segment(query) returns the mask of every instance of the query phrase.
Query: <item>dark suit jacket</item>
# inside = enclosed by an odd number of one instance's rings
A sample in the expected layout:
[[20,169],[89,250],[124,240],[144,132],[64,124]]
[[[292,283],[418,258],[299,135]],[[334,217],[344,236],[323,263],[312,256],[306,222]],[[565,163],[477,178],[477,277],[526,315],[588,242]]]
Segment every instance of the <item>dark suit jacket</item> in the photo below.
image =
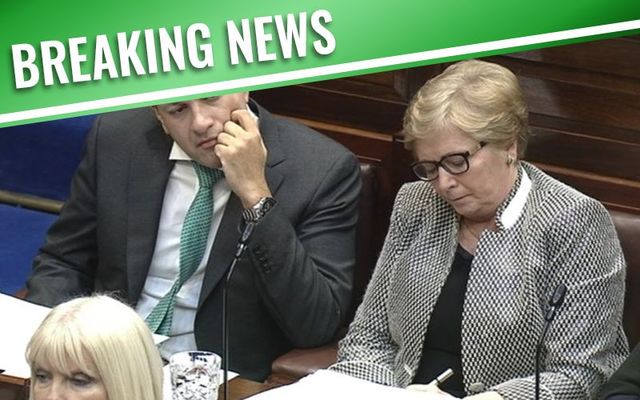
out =
[[626,360],[603,387],[599,397],[600,399],[621,400],[627,400],[640,399],[640,343],[634,349]]
[[[252,102],[251,108],[259,115],[260,129],[268,151],[266,177],[277,204],[256,226],[247,250],[237,265],[229,286],[230,324],[230,368],[251,379],[262,380],[267,376],[273,359],[292,348],[320,345],[332,340],[348,308],[353,274],[357,202],[360,186],[358,163],[355,157],[340,145],[301,125],[274,116]],[[88,138],[84,157],[73,180],[71,195],[34,262],[33,272],[28,282],[28,300],[53,307],[71,297],[98,291],[113,292],[133,306],[137,303],[146,278],[154,248],[165,188],[174,163],[167,158],[173,142],[164,133],[149,109],[138,109],[104,115],[98,118]],[[239,234],[242,205],[233,193],[227,206],[208,261],[195,322],[195,337],[199,348],[221,353],[221,282],[234,253]]]

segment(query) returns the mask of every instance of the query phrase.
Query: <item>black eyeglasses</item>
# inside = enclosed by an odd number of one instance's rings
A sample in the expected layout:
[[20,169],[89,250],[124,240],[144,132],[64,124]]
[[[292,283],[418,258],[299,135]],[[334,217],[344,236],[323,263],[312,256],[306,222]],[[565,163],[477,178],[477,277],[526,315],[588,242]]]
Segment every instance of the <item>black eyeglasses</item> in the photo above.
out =
[[459,153],[450,154],[443,157],[438,161],[416,161],[411,166],[414,173],[420,180],[427,181],[434,181],[439,175],[439,167],[441,167],[450,174],[457,175],[467,172],[469,169],[469,158],[476,153],[488,143],[485,142],[479,142],[476,150]]

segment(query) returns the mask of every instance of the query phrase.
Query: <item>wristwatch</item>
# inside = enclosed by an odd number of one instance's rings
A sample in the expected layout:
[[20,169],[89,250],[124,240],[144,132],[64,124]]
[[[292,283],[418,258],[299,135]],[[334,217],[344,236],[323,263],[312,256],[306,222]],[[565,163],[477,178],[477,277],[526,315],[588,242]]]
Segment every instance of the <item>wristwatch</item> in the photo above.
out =
[[242,216],[245,222],[257,222],[265,216],[277,203],[275,199],[271,197],[262,197],[256,204],[249,208],[244,209],[242,212]]

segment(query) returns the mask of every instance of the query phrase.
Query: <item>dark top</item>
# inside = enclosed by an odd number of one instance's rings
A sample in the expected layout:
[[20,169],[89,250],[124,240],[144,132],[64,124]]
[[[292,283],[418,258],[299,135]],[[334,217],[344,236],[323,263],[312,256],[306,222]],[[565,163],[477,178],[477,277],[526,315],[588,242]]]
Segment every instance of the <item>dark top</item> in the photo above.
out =
[[420,364],[413,383],[426,384],[430,382],[447,369],[451,368],[455,374],[438,386],[443,390],[457,397],[466,397],[463,382],[461,355],[461,324],[464,299],[473,256],[458,245],[452,267],[432,312],[425,338]]
[[640,399],[640,343],[634,349],[626,360],[602,388],[600,393],[599,398],[603,400],[627,400]]

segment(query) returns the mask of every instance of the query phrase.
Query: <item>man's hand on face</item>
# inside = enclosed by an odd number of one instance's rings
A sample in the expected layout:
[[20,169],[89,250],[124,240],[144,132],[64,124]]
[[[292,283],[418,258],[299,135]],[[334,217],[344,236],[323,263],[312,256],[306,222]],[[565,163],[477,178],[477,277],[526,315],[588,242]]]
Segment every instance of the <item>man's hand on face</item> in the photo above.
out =
[[238,109],[231,112],[231,120],[225,123],[223,131],[217,136],[217,143],[213,150],[220,160],[227,182],[232,190],[241,200],[244,208],[248,208],[254,205],[263,197],[270,197],[271,193],[267,184],[265,176],[265,167],[267,151],[262,140],[257,121],[246,109]]

